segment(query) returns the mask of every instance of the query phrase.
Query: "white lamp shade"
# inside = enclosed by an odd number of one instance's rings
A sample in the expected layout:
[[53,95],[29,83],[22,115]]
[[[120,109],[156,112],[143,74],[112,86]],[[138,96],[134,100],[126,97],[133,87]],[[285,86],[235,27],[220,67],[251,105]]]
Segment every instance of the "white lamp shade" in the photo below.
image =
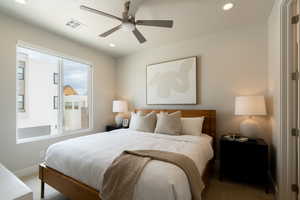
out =
[[235,98],[235,115],[246,115],[250,116],[261,115],[265,115],[267,114],[266,109],[266,105],[264,96],[239,96]]
[[126,101],[116,100],[114,101],[113,102],[113,112],[128,112],[128,105]]

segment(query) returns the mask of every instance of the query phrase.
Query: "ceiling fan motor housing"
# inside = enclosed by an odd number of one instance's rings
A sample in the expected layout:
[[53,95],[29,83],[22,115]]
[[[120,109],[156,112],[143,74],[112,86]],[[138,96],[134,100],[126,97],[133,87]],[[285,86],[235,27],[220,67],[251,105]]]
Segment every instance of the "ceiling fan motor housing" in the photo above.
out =
[[130,1],[127,1],[124,6],[123,18],[123,22],[129,22],[135,24],[135,17],[131,15],[129,15],[130,3]]

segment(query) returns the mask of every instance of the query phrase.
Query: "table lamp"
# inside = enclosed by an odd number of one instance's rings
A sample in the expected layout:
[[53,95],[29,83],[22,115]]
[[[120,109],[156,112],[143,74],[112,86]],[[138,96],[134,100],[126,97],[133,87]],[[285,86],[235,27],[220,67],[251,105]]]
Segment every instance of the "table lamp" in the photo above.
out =
[[259,137],[259,124],[251,117],[256,116],[263,116],[267,115],[266,109],[266,105],[264,96],[239,96],[235,98],[235,115],[249,116],[247,120],[242,121],[240,125],[240,131],[242,135],[247,137],[250,138],[255,138]]
[[118,113],[115,117],[115,121],[117,126],[121,126],[124,118],[124,113],[127,112],[128,112],[128,105],[126,101],[118,100],[114,100],[113,103],[113,111],[114,113]]

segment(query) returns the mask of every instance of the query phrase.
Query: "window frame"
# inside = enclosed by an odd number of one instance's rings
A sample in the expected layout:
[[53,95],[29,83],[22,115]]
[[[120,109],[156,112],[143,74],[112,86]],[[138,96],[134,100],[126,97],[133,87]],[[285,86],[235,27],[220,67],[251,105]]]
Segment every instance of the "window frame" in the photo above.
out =
[[[58,126],[59,130],[58,133],[52,134],[45,136],[35,137],[23,139],[18,139],[18,128],[16,125],[16,142],[17,144],[21,143],[47,139],[58,137],[62,137],[67,135],[84,133],[88,133],[94,131],[94,103],[93,98],[94,100],[93,87],[94,67],[92,63],[82,59],[71,56],[55,51],[38,46],[22,41],[18,41],[16,45],[16,69],[17,71],[19,58],[18,53],[18,47],[25,48],[42,53],[57,57],[59,58],[59,85],[58,83],[59,88],[58,93],[62,98],[58,97],[59,104],[58,121]],[[64,101],[63,86],[63,59],[69,60],[83,64],[88,65],[89,72],[88,85],[88,94],[87,99],[89,106],[89,128],[85,128],[69,131],[64,131],[63,128],[64,107],[63,106]],[[18,119],[18,114],[23,114],[18,111],[18,103],[16,98],[16,115]],[[25,81],[26,79],[26,74],[28,70],[25,69]],[[18,81],[17,72],[16,70],[16,81]],[[26,101],[26,97],[25,95],[24,101]],[[17,87],[16,90],[17,93]],[[54,84],[54,79],[53,82]],[[27,86],[26,89],[27,91]],[[18,98],[18,93],[17,96]]]

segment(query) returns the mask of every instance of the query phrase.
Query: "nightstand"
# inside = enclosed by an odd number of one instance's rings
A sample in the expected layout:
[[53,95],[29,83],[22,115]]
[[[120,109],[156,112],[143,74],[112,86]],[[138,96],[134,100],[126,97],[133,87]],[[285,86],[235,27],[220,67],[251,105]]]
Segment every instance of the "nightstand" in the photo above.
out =
[[222,136],[220,140],[220,181],[225,177],[235,180],[250,183],[263,184],[266,188],[266,192],[268,192],[268,146],[263,139],[250,139],[246,142],[232,141]]
[[122,129],[124,127],[120,126],[112,125],[107,125],[106,128],[106,132],[107,132],[118,129]]

